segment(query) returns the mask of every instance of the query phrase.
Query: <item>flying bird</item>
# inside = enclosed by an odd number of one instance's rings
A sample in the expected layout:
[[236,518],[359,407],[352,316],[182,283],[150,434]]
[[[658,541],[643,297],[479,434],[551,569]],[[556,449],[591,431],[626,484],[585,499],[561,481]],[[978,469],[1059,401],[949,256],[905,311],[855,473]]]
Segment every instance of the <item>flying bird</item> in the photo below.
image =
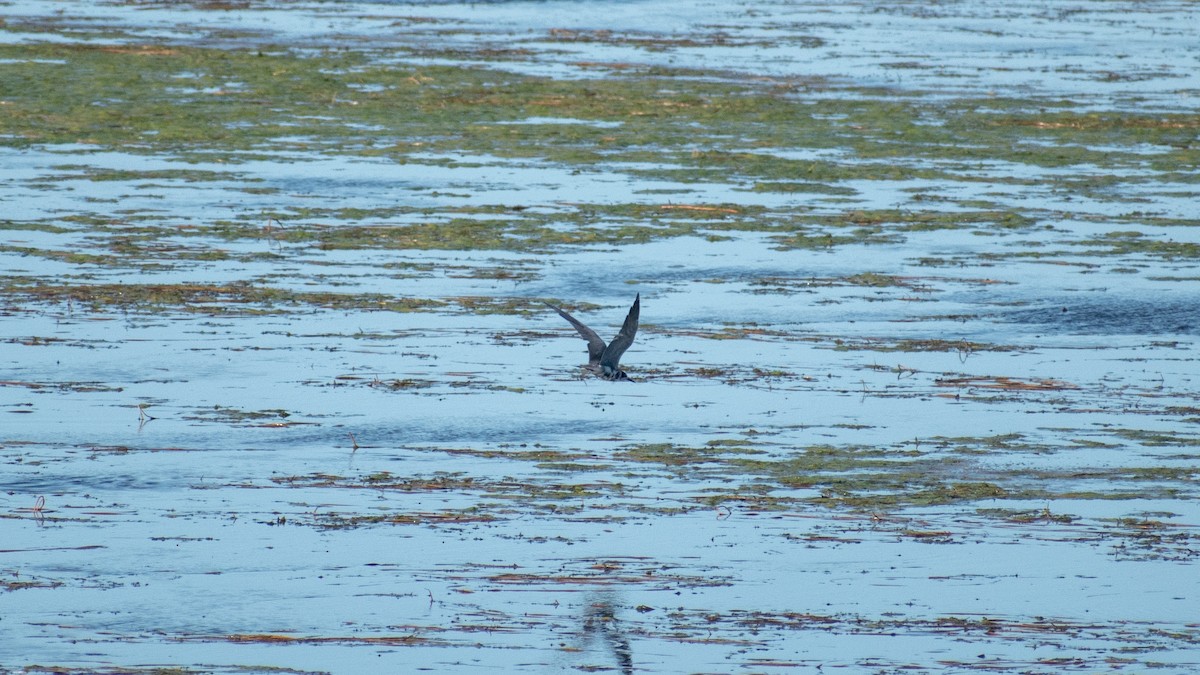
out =
[[640,310],[640,292],[630,309],[618,334],[607,344],[591,329],[560,308],[549,303],[545,303],[571,324],[588,344],[589,364],[583,368],[606,380],[613,381],[635,381],[619,368],[619,360],[633,342],[638,326]]

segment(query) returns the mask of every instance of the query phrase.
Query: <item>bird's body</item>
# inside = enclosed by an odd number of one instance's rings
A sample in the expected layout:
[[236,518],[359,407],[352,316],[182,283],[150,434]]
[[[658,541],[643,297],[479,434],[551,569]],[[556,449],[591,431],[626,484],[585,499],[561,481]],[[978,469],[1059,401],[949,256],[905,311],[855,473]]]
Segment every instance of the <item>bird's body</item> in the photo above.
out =
[[640,311],[640,292],[630,309],[618,334],[607,344],[591,329],[560,308],[549,303],[545,303],[571,324],[588,344],[589,363],[584,368],[605,380],[616,381],[633,381],[619,366],[620,358],[632,343],[638,327]]

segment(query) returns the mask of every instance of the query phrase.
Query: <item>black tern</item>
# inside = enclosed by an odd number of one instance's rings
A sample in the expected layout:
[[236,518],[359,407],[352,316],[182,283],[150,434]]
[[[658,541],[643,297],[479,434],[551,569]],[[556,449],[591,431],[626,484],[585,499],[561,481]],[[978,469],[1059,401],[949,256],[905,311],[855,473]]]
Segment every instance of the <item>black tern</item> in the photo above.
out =
[[615,381],[635,381],[619,368],[619,360],[633,342],[638,326],[640,310],[640,292],[630,309],[618,334],[607,344],[591,329],[560,308],[549,303],[545,303],[571,324],[588,343],[589,364],[583,368],[606,380]]

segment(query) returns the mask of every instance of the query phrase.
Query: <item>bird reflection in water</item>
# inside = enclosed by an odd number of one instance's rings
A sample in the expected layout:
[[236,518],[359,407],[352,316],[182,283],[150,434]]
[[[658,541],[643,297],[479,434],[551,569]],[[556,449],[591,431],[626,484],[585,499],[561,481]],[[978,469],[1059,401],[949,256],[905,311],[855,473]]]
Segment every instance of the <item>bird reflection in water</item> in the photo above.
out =
[[629,640],[616,614],[616,605],[611,592],[591,596],[584,609],[581,647],[591,649],[598,640],[602,649],[612,653],[623,675],[631,675],[634,671],[632,653]]

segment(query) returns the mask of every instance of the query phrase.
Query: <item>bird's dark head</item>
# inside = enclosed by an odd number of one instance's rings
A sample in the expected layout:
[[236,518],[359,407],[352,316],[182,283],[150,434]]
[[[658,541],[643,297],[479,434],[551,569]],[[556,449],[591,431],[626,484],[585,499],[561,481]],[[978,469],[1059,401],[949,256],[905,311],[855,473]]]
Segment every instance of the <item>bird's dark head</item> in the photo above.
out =
[[638,382],[626,374],[623,370],[606,367],[604,366],[600,375],[602,378],[610,381],[619,381]]

